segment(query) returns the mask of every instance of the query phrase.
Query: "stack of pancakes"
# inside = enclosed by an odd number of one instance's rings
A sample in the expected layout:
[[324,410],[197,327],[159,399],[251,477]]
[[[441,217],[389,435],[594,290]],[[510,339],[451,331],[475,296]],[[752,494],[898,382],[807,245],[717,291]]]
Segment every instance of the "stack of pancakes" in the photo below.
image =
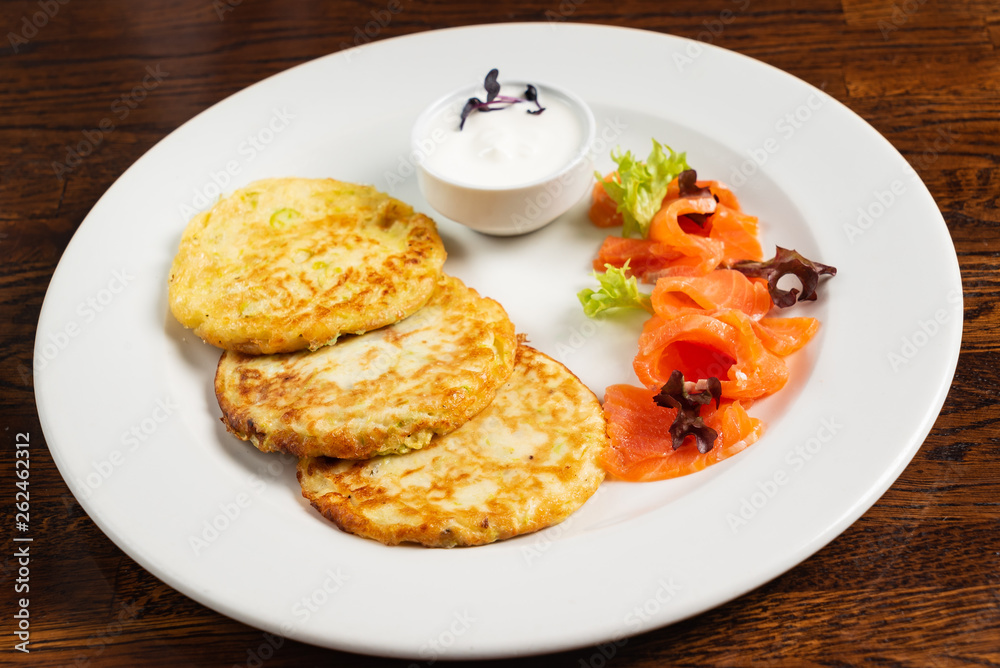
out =
[[258,181],[234,193],[188,223],[171,270],[168,294],[173,315],[207,342],[224,349],[215,375],[215,391],[228,431],[266,452],[285,452],[299,457],[298,477],[305,498],[341,529],[389,544],[414,542],[430,546],[478,545],[545,528],[566,518],[594,493],[605,475],[598,462],[608,437],[598,398],[564,366],[521,342],[503,307],[441,271],[446,255],[434,221],[372,188],[328,179],[287,178]]

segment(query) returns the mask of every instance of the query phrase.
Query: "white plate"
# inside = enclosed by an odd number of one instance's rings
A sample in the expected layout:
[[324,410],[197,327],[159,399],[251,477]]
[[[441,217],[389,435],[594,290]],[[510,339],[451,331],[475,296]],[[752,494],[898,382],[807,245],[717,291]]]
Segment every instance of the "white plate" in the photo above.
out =
[[[301,65],[231,96],[175,131],[130,168],[94,207],[62,257],[45,299],[36,339],[35,382],[41,423],[59,470],[86,511],[114,542],[157,577],[205,605],[261,629],[331,648],[418,659],[513,656],[579,647],[654,629],[721,604],[773,578],[816,552],[868,509],[907,465],[929,431],[943,403],[956,365],[962,326],[961,282],[952,242],[931,196],[901,156],[867,124],[826,94],[776,69],[731,52],[662,34],[599,26],[547,23],[460,28],[387,40]],[[546,532],[474,549],[436,550],[386,546],[337,531],[301,500],[291,459],[261,453],[225,433],[211,384],[218,352],[175,325],[166,303],[167,270],[190,212],[256,177],[327,176],[374,184],[432,214],[418,193],[407,154],[410,123],[439,94],[480,78],[493,66],[506,78],[558,82],[588,100],[598,117],[598,167],[609,169],[608,149],[618,145],[646,155],[652,136],[686,152],[701,176],[731,182],[747,210],[761,217],[766,253],[776,242],[840,269],[816,303],[795,308],[823,319],[821,334],[795,358],[788,389],[752,409],[770,424],[763,440],[735,458],[683,479],[648,484],[608,483],[575,516]],[[534,345],[563,361],[600,395],[609,383],[634,381],[631,365],[641,318],[587,321],[574,294],[592,283],[588,267],[604,234],[587,223],[583,203],[540,232],[514,239],[486,238],[443,219],[439,226],[450,255],[445,269],[502,303]]]

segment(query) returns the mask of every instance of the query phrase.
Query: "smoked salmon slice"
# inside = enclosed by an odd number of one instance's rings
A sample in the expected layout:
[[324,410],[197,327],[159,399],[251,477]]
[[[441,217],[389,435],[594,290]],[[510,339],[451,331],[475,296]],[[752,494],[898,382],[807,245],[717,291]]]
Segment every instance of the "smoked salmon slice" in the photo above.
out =
[[[818,331],[820,324],[817,319],[808,317],[764,317],[773,306],[766,282],[762,279],[749,279],[737,270],[718,269],[704,276],[688,277],[666,277],[658,280],[650,298],[655,314],[665,319],[670,319],[680,314],[693,312],[710,315],[719,310],[734,309],[749,317],[753,332],[767,350],[779,356],[786,356],[798,350],[808,343]],[[731,314],[729,319],[739,319],[737,315]]]
[[713,402],[701,408],[702,420],[719,434],[713,446],[707,453],[700,453],[691,437],[674,451],[669,430],[678,409],[660,407],[652,400],[659,390],[620,384],[607,387],[603,405],[609,424],[608,430],[611,446],[604,451],[602,464],[607,472],[621,479],[631,481],[651,481],[683,476],[703,469],[736,454],[758,440],[763,431],[763,423],[758,419],[750,417],[739,402],[725,402],[717,409]]
[[[698,187],[707,187],[714,197],[680,198],[676,180],[670,185],[662,206],[651,222],[649,237],[681,253],[684,257],[671,263],[656,277],[689,274],[704,274],[725,263],[748,259],[762,259],[763,253],[758,237],[758,219],[741,212],[735,196],[716,182],[706,181],[697,182]],[[704,222],[699,225],[693,222],[692,214]]]
[[606,263],[621,269],[626,262],[630,262],[627,272],[628,276],[635,276],[640,280],[648,282],[647,277],[656,275],[683,255],[665,245],[651,240],[609,236],[604,240],[593,263],[594,270],[604,272]]
[[[632,274],[649,284],[664,276],[704,275],[722,263],[762,259],[762,250],[757,237],[758,227],[757,218],[741,213],[737,199],[729,189],[715,181],[698,181],[696,186],[710,189],[712,197],[681,197],[677,178],[669,184],[660,209],[651,222],[648,241],[613,237],[614,241],[606,240],[594,262],[595,270],[602,271],[606,263],[619,268],[631,257]],[[588,216],[595,226],[605,228],[621,226],[624,221],[617,204],[608,194],[602,183],[616,179],[616,173],[612,172],[594,186]],[[636,242],[627,246],[623,241]]]
[[657,281],[651,297],[653,308],[657,315],[668,318],[686,311],[712,311],[718,309],[734,308],[743,312],[755,320],[762,318],[773,307],[766,281],[759,279],[752,280],[736,270],[717,269],[707,275],[694,277],[664,277]]
[[[716,268],[723,259],[724,251],[723,245],[719,240],[696,233],[689,232],[690,225],[683,226],[677,218],[692,214],[700,216],[707,216],[715,212],[718,205],[713,197],[679,198],[663,206],[654,216],[650,225],[649,238],[665,245],[682,255],[659,273],[660,276],[704,274]],[[704,225],[710,225],[711,217]]]
[[611,172],[603,180],[596,183],[592,192],[592,204],[588,213],[589,218],[595,226],[604,228],[624,225],[624,219],[618,211],[618,205],[608,194],[604,187],[602,182],[615,180],[616,172]]
[[763,260],[763,250],[758,238],[758,221],[756,217],[747,215],[720,203],[715,214],[710,217],[707,223],[712,226],[708,237],[722,244],[722,263],[730,263],[742,260]]
[[767,317],[753,323],[754,331],[765,347],[770,351],[779,356],[786,356],[800,349],[812,339],[819,329],[820,325],[819,320],[809,317]]
[[[725,206],[738,212],[742,211],[737,198],[730,189],[718,181],[712,180],[697,180],[694,185],[698,188],[709,188],[716,201],[721,205]],[[662,202],[666,204],[680,198],[680,190],[679,179],[675,178],[668,186],[666,194]]]
[[682,313],[699,312],[708,315],[719,309],[735,309],[750,318],[750,324],[761,343],[771,352],[782,357],[793,353],[809,342],[819,329],[819,321],[815,318],[767,318],[763,316],[774,306],[765,280],[757,278],[751,279],[732,269],[718,269],[704,276],[670,277],[658,279],[651,298],[655,314],[667,320]]
[[788,380],[788,369],[783,359],[765,347],[754,331],[752,321],[747,315],[734,309],[726,309],[707,314],[688,311],[667,319],[656,314],[646,322],[639,338],[639,350],[632,364],[640,381],[649,389],[662,387],[676,368],[687,378],[692,380],[716,377],[721,381],[723,399],[753,400],[777,392]]

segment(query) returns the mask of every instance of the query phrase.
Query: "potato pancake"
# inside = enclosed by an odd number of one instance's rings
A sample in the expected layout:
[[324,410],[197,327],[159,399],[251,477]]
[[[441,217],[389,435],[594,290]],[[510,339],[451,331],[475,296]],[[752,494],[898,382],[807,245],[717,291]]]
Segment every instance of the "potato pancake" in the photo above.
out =
[[513,371],[517,343],[514,327],[503,308],[496,301],[483,297],[456,278],[442,275],[429,302],[413,315],[390,326],[349,338],[314,351],[258,356],[230,351],[223,353],[217,369],[215,387],[224,422],[232,433],[265,451],[279,451],[301,456],[328,456],[354,459],[421,448],[435,435],[456,429],[486,406]]
[[427,447],[413,452],[353,462],[320,457],[300,459],[297,475],[305,497],[326,517],[343,530],[388,544],[414,542],[433,547],[480,545],[543,529],[567,518],[595,492],[605,475],[598,461],[607,443],[605,418],[597,397],[562,364],[527,346],[520,345],[513,374],[488,407],[457,430],[434,439]]
[[446,254],[434,222],[409,206],[372,188],[328,179],[278,178],[257,181],[219,201],[211,210],[195,216],[187,226],[170,270],[169,303],[175,318],[207,342],[224,349],[253,354],[265,354],[317,348],[333,342],[343,334],[369,331],[398,321],[420,309],[433,292]]

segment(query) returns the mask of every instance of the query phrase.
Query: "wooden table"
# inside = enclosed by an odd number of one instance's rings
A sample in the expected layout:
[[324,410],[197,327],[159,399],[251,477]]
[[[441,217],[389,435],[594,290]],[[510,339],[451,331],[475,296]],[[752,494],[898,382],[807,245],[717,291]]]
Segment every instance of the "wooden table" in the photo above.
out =
[[[410,665],[406,662],[343,654],[275,638],[200,606],[147,573],[107,539],[72,497],[46,450],[32,395],[32,345],[44,293],[61,254],[86,214],[106,189],[156,142],[205,108],[260,79],[353,43],[472,23],[561,20],[629,26],[704,39],[771,64],[820,87],[865,118],[911,161],[940,205],[956,245],[965,283],[965,335],[954,386],[933,431],[902,476],[869,512],[819,553],[781,577],[722,607],[605,650],[614,665],[867,665],[911,666],[1000,665],[1000,357],[997,271],[1000,267],[1000,213],[997,209],[1000,153],[1000,13],[994,0],[814,0],[679,0],[665,3],[648,0],[552,0],[552,4],[445,2],[278,2],[271,0],[169,0],[147,3],[116,0],[8,0],[3,2],[2,115],[0,119],[0,398],[3,432],[4,527],[13,527],[14,434],[29,433],[32,442],[31,497],[36,549],[31,565],[31,654],[14,651],[14,585],[18,570],[10,539],[1,558],[5,604],[0,664],[41,666],[256,665]],[[604,665],[600,648],[508,662],[520,665]],[[372,37],[362,34],[367,23],[390,5],[398,10]],[[93,141],[94,151],[58,175],[83,137]],[[141,102],[132,92],[146,79]]]

